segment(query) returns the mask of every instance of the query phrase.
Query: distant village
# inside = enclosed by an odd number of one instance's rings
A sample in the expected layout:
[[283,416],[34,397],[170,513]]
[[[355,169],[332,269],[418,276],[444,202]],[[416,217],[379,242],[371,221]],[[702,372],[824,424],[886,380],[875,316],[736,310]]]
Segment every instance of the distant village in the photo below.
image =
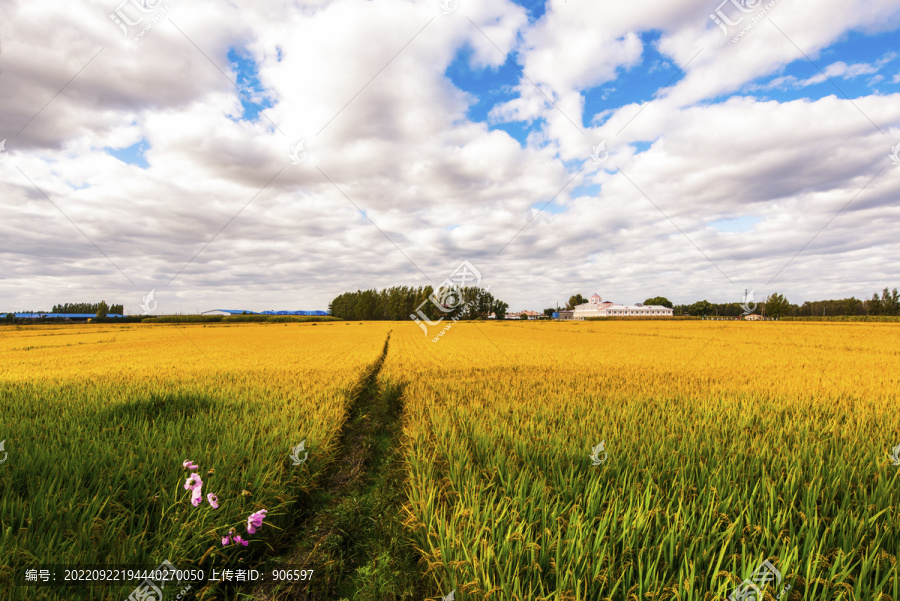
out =
[[[532,311],[513,312],[505,315],[506,319],[536,319],[549,318],[567,320],[582,320],[595,317],[673,317],[673,309],[662,305],[646,305],[639,303],[632,305],[623,305],[604,300],[596,293],[590,297],[589,302],[576,305],[570,310],[556,311],[549,314]],[[488,318],[496,318],[496,314],[492,312]]]

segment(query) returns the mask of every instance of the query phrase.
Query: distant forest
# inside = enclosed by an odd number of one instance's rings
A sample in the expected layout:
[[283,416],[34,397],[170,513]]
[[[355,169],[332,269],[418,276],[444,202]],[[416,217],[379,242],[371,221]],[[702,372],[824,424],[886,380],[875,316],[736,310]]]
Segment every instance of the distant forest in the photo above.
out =
[[347,320],[406,320],[415,315],[421,318],[420,312],[431,321],[443,317],[465,319],[485,319],[492,312],[502,319],[508,308],[507,303],[498,300],[481,287],[465,287],[455,290],[461,290],[462,298],[453,297],[452,290],[439,289],[437,297],[442,299],[441,303],[429,300],[434,292],[433,286],[416,287],[398,286],[378,291],[374,289],[341,294],[328,305],[332,315]]
[[[811,317],[860,316],[900,316],[900,294],[896,288],[891,291],[885,287],[880,296],[876,291],[870,300],[861,300],[854,297],[838,300],[807,301],[800,305],[792,304],[783,295],[776,293],[769,295],[768,300],[760,303],[756,312],[775,317]],[[704,300],[688,305],[674,305],[674,315],[699,315],[740,316],[744,311],[740,303],[715,304]]]

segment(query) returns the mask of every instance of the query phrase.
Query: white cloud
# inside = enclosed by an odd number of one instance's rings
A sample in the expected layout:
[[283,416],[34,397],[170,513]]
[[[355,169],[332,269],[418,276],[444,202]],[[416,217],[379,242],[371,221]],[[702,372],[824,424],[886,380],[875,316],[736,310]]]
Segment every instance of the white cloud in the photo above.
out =
[[777,77],[764,84],[752,84],[745,87],[744,91],[755,91],[793,88],[797,89],[819,84],[827,81],[842,80],[850,80],[863,75],[875,75],[867,80],[866,85],[870,86],[878,83],[885,78],[877,73],[895,58],[896,54],[892,52],[873,63],[862,63],[848,64],[842,60],[830,64],[817,74],[807,79],[799,79],[793,76],[785,76]]
[[[402,284],[440,282],[462,259],[469,258],[512,308],[543,308],[576,292],[595,292],[629,302],[664,293],[674,300],[724,300],[774,273],[888,162],[887,150],[900,139],[899,95],[872,95],[849,102],[837,97],[783,103],[738,97],[712,102],[761,77],[777,76],[799,53],[771,24],[760,23],[738,44],[723,44],[706,1],[655,2],[623,11],[598,2],[552,0],[545,16],[529,26],[525,9],[505,0],[461,4],[459,11],[442,17],[433,2],[270,2],[239,7],[181,2],[135,46],[122,45],[107,2],[42,4],[16,0],[0,6],[2,22],[15,24],[2,35],[0,139],[7,138],[8,160],[0,164],[0,255],[4,270],[0,309],[41,309],[60,302],[107,298],[136,312],[142,296],[155,287],[161,310],[321,308],[342,291]],[[888,260],[899,251],[893,236],[900,171],[888,168],[803,252],[778,280],[791,299],[865,294],[892,283]],[[772,18],[811,58],[852,29],[870,33],[896,27],[899,8],[891,2],[827,2],[816,12],[796,3],[779,4]],[[494,74],[512,53],[528,76],[516,85],[517,99],[493,107],[490,123],[524,120],[541,124],[523,147],[508,135],[467,117],[475,95],[454,86],[444,73],[465,46],[472,49],[470,66]],[[598,118],[584,114],[584,90],[642,71],[647,48],[641,34],[660,31],[658,49],[687,72],[684,79],[646,105],[611,106]],[[243,111],[227,56],[229,48],[246,49],[259,67],[259,80],[273,104],[256,123],[231,119]],[[103,151],[128,146],[146,139],[148,169],[124,164]],[[885,65],[831,60],[825,72],[838,79],[872,74]],[[706,224],[747,215],[763,218],[751,232],[724,234]],[[611,155],[603,171],[589,162],[590,148],[606,137]],[[302,138],[309,155],[302,165],[291,165],[287,151]],[[575,177],[554,203],[566,209],[559,215],[535,212]],[[572,197],[574,187],[600,184],[598,197]],[[632,143],[653,140],[651,149],[635,156]],[[872,256],[885,258],[881,268],[871,266]]]
[[861,75],[872,74],[877,73],[877,68],[873,65],[860,63],[849,65],[842,61],[830,64],[823,71],[823,72],[806,80],[798,82],[797,86],[800,87],[821,83],[830,78],[840,78],[846,80],[852,79]]

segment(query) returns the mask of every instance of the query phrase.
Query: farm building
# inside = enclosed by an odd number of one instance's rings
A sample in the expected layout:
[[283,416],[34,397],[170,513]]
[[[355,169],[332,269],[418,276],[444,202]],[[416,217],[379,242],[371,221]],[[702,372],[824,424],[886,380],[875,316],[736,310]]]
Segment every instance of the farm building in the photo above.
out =
[[572,319],[582,320],[588,317],[669,317],[673,316],[673,309],[658,305],[646,305],[641,304],[629,305],[622,305],[603,300],[599,295],[593,294],[588,302],[574,307]]
[[544,313],[540,313],[535,311],[525,310],[526,311],[506,313],[505,319],[522,319],[523,315],[527,316],[527,320],[534,320],[542,318]]

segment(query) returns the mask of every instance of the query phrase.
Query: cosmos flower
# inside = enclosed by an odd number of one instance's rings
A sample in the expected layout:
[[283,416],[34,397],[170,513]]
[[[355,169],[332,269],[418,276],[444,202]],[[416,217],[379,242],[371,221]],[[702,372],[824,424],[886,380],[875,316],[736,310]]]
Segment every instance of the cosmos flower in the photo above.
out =
[[183,463],[183,468],[191,470],[195,470],[199,469],[198,465],[194,464],[191,460],[185,460]]
[[218,500],[216,495],[212,493],[208,493],[210,494],[207,494],[207,499],[209,503],[213,508],[214,509],[218,509],[219,505],[218,504]]
[[202,481],[198,474],[191,474],[186,480],[184,487],[185,490],[193,490],[199,487],[202,487],[203,482]]
[[243,539],[241,536],[234,533],[234,529],[231,529],[227,535],[222,539],[222,545],[226,546],[231,543],[240,544],[244,546],[249,546],[249,541]]
[[247,528],[248,533],[253,534],[255,533],[257,528],[261,527],[263,520],[266,516],[267,510],[264,509],[259,511],[255,512],[248,517]]
[[222,546],[226,546],[232,542],[233,542],[234,531],[233,527],[226,535],[222,540]]

